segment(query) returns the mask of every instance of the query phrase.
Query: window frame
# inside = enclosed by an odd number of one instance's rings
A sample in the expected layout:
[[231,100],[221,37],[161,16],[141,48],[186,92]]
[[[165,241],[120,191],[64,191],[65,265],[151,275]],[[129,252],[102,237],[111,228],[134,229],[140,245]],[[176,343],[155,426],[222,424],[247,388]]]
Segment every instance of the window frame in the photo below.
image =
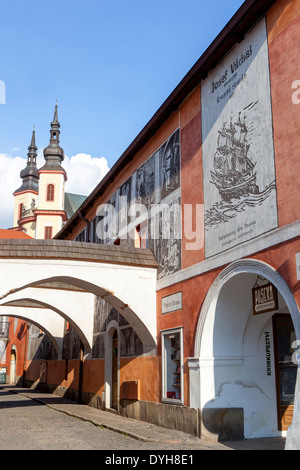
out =
[[[53,226],[44,226],[44,239],[47,240],[52,239],[53,235]],[[51,235],[49,238],[48,236],[46,237],[47,232],[49,230]]]
[[54,202],[55,196],[55,185],[53,183],[49,183],[47,186],[46,195],[46,201],[49,202]]
[[[170,404],[184,405],[184,379],[183,370],[184,372],[183,363],[183,326],[177,328],[162,330],[161,333],[161,343],[162,365],[162,402]],[[169,361],[179,362],[177,370],[179,369],[179,372],[175,371],[174,376],[175,378],[176,373],[180,373],[180,386],[178,387],[180,396],[176,398],[167,397],[167,392],[170,392],[169,387],[176,384],[168,384],[167,373],[169,369],[169,377],[170,375],[170,368],[175,365]],[[175,361],[171,357],[171,346],[167,343],[166,338],[175,335],[179,333],[179,340],[180,344],[179,351],[179,359]],[[174,386],[172,392],[176,392],[177,387]]]

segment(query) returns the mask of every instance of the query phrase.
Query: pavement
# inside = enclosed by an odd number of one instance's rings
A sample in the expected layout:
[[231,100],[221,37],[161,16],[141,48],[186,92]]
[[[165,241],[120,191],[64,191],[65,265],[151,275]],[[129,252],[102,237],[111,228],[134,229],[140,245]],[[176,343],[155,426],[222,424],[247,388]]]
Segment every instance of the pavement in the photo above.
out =
[[3,384],[0,389],[20,395],[43,404],[50,408],[68,415],[91,423],[114,432],[119,433],[145,443],[153,444],[158,443],[173,446],[178,444],[178,448],[205,450],[284,450],[285,442],[285,438],[269,438],[222,442],[206,441],[180,431],[167,429],[148,423],[141,421],[123,417],[111,411],[103,411],[83,404],[79,404],[54,394],[40,392],[38,390]]

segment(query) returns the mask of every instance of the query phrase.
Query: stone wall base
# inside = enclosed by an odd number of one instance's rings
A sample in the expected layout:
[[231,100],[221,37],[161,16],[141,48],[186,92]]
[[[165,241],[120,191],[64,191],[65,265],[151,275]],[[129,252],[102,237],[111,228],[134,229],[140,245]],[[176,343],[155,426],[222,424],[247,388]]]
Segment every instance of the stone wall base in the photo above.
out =
[[[244,418],[243,409],[239,408],[217,409],[206,409],[202,410],[179,405],[133,400],[123,400],[119,401],[118,413],[122,416],[146,422],[168,429],[178,430],[198,437],[204,440],[215,441],[221,441],[240,440],[244,438]],[[78,390],[42,383],[25,381],[24,386],[37,389],[47,393],[53,393],[59,396],[78,402],[79,398]],[[106,410],[101,396],[94,394],[86,393],[82,393],[81,399],[81,403],[102,410]]]
[[169,429],[175,429],[198,437],[204,440],[217,441],[240,440],[244,438],[244,416],[243,409],[239,408],[223,409],[207,409],[203,410],[171,404],[141,401],[120,400],[119,412],[122,416],[137,419]]

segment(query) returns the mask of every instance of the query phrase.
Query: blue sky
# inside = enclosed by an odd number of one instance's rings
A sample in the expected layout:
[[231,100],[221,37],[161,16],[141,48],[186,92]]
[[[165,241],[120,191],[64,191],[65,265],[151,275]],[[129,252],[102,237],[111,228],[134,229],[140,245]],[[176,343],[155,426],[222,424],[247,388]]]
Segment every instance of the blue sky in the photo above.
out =
[[[93,171],[94,179],[86,182],[86,187],[81,186],[77,192],[90,191],[91,186],[121,155],[242,4],[242,0],[216,0],[209,2],[202,0],[126,0],[53,0],[49,2],[38,0],[14,0],[2,3],[0,40],[1,46],[0,79],[6,85],[6,104],[0,104],[0,154],[7,159],[0,169],[3,173],[20,167],[26,157],[33,125],[36,125],[36,139],[40,154],[49,141],[49,130],[57,98],[61,128],[61,144],[70,160],[77,155],[81,155],[80,162],[84,165],[84,155]],[[7,188],[7,200],[11,199],[11,188]],[[102,157],[101,165],[93,161]],[[0,210],[0,227],[4,228]],[[13,190],[19,186],[18,180]],[[75,192],[75,182],[71,188]]]

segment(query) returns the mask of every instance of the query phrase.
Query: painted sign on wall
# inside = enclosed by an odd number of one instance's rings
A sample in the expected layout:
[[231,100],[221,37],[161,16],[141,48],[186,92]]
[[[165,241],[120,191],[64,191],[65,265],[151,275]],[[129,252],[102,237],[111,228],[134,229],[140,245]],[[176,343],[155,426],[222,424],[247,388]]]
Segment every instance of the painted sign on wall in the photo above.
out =
[[182,292],[178,292],[170,295],[162,298],[162,314],[168,313],[182,309]]
[[243,41],[235,47],[201,84],[203,161],[205,217],[205,251],[207,257],[226,250],[278,227],[276,196],[276,190],[270,85],[267,38],[265,18],[255,28],[248,33]]

